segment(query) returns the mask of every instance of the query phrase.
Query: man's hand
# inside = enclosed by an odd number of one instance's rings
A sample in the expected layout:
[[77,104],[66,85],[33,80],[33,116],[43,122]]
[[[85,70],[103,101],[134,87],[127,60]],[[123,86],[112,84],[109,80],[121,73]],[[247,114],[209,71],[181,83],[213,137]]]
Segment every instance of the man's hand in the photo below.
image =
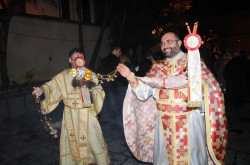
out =
[[37,87],[33,87],[34,91],[33,89],[32,95],[33,95],[37,96],[35,97],[38,98],[43,94],[43,90],[42,92],[41,88]]
[[126,78],[130,76],[131,74],[131,72],[129,68],[123,64],[119,64],[117,67],[118,71],[122,76]]

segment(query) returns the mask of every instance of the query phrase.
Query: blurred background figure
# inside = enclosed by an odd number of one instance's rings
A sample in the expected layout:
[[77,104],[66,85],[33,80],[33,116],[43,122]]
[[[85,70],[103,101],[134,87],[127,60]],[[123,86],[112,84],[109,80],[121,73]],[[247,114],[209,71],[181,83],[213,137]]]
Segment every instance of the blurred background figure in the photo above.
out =
[[246,55],[246,86],[245,84],[246,88],[246,93],[247,93],[246,97],[249,101],[250,97],[249,95],[250,91],[250,75],[249,77],[250,69],[250,51],[248,51]]
[[127,47],[126,51],[129,57],[129,58],[131,65],[133,65],[135,68],[138,64],[138,59],[135,46],[130,45],[130,46]]
[[226,50],[226,52],[224,54],[220,55],[218,55],[218,57],[215,63],[215,69],[217,73],[216,76],[217,74],[217,80],[219,83],[223,91],[224,94],[226,91],[226,82],[223,75],[223,71],[226,65],[232,58],[232,57],[228,50]]
[[216,59],[214,55],[209,48],[203,45],[201,45],[199,49],[200,53],[200,56],[201,58],[205,63],[208,68],[213,74],[216,78],[217,76],[215,69],[215,65]]
[[109,55],[105,57],[101,60],[101,65],[99,69],[99,72],[102,74],[107,74],[115,70],[118,64],[119,64],[121,53],[121,47],[118,45],[114,45],[111,47],[111,51]]
[[[123,101],[126,92],[127,86],[128,83],[125,80],[119,73],[117,73],[117,77],[112,81],[105,81],[102,85],[103,88],[105,92],[105,98],[102,111],[99,115],[99,120],[101,124],[105,123],[109,125],[113,128],[116,133],[123,135],[122,111]],[[106,75],[114,71],[118,65],[121,61],[128,64],[129,60],[129,58],[128,54],[124,54],[124,52],[122,52],[122,48],[118,45],[115,45],[111,47],[111,53],[107,56],[102,59],[101,64],[99,71],[102,75]]]
[[[119,84],[117,78],[113,81],[109,81],[111,82],[104,81],[104,84],[103,82],[102,86],[105,92],[105,98],[102,111],[99,115],[99,121],[102,122],[108,122],[108,124],[116,125],[115,124],[115,117],[117,112],[119,111],[117,107],[117,100],[116,102],[117,97],[116,96],[118,92],[119,94]],[[121,51],[121,47],[118,45],[114,45],[112,46],[111,47],[111,51],[109,55],[105,57],[101,60],[101,65],[99,69],[98,68],[99,71],[102,75],[106,75],[115,70],[120,61]]]
[[233,107],[234,108],[238,109],[243,105],[244,99],[244,88],[246,80],[247,75],[246,68],[247,60],[246,56],[246,52],[242,50],[242,51],[234,53],[234,57],[227,63],[223,71],[223,75],[225,79],[226,83],[226,93],[225,97],[226,99],[226,103]]
[[136,70],[135,75],[140,77],[144,77],[146,74],[150,69],[152,65],[163,59],[164,59],[164,58],[161,52],[158,52],[154,53],[150,50],[147,50],[144,55],[144,59],[143,60],[138,66]]
[[[123,52],[120,57],[120,63],[122,63],[126,65],[126,66],[130,68],[130,70],[134,71],[135,73],[135,67],[132,63],[130,59],[131,56],[127,53],[129,52]],[[126,84],[128,84],[126,79],[124,77],[124,80],[126,80]]]

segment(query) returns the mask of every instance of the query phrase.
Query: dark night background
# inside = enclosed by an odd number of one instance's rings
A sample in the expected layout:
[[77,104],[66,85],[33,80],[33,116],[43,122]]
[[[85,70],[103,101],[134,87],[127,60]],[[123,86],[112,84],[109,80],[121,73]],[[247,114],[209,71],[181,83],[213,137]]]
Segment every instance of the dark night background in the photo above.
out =
[[[37,3],[41,0],[0,0],[0,126],[0,164],[22,165],[31,164],[37,165],[42,164],[59,164],[59,141],[51,139],[43,127],[31,94],[33,86],[39,86],[49,79],[37,80],[35,72],[26,72],[26,81],[21,83],[12,79],[8,72],[10,68],[7,59],[9,51],[8,46],[13,45],[8,37],[9,32],[9,26],[13,17],[18,16],[23,18],[69,24],[77,26],[77,46],[84,50],[89,49],[83,41],[86,36],[82,35],[82,26],[99,27],[100,31],[99,38],[94,41],[93,53],[89,55],[89,68],[97,71],[99,66],[98,59],[109,54],[99,54],[102,44],[110,45],[115,44],[121,45],[124,50],[132,45],[137,51],[138,61],[142,63],[147,50],[152,50],[155,55],[160,55],[159,43],[161,37],[165,32],[173,31],[179,34],[182,40],[188,33],[185,23],[189,23],[192,31],[194,22],[198,22],[198,33],[204,42],[200,50],[202,57],[219,82],[225,95],[229,134],[226,160],[225,165],[248,165],[250,161],[250,99],[249,95],[250,49],[250,1],[246,0],[231,1],[227,0],[70,0],[42,0],[50,6],[55,7],[58,11],[56,16],[29,13],[25,5],[27,2],[38,8]],[[111,125],[105,120],[111,120],[116,117],[109,105],[117,104],[111,99],[112,104],[107,103],[109,108],[104,108],[103,112],[108,113],[112,119],[104,119],[100,120],[101,125],[110,153],[112,164],[117,165],[147,165],[152,164],[137,161],[128,148],[123,136],[122,119]],[[59,130],[62,114],[63,102],[49,115]],[[122,102],[127,86],[123,86],[121,94],[115,94],[116,98],[121,101],[114,107],[119,107],[118,117],[122,116]],[[102,38],[102,32],[108,29],[109,44],[100,42]],[[94,2],[95,16],[95,21],[91,23],[91,15],[90,2]],[[223,59],[226,54],[237,57],[226,66],[227,59]],[[30,65],[32,58],[27,58],[24,65]],[[76,6],[73,12],[69,2],[74,2]],[[14,45],[14,49],[22,47],[22,42]],[[46,63],[54,62],[51,54]],[[51,71],[58,66],[53,65]],[[15,54],[17,60],[20,54]],[[38,31],[42,30],[46,27],[41,27]],[[224,79],[227,78],[227,87]],[[225,74],[224,68],[228,69]],[[58,47],[56,51],[60,51]]]

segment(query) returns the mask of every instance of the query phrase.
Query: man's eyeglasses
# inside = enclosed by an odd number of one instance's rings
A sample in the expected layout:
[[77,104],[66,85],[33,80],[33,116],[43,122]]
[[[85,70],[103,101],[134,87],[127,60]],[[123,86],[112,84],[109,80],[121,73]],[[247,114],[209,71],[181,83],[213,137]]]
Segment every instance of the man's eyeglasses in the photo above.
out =
[[178,40],[166,40],[165,42],[161,42],[160,45],[161,47],[166,45],[166,44],[170,45],[175,41],[180,41]]

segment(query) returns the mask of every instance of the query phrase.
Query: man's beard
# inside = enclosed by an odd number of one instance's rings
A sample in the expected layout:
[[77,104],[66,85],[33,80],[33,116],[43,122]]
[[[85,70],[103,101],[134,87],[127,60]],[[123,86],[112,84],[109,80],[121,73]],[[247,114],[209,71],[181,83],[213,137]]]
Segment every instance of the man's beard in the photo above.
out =
[[90,89],[91,88],[95,86],[96,86],[92,81],[80,80],[79,80],[75,78],[74,77],[72,81],[72,85],[75,89],[75,87],[84,87],[84,86]]
[[[177,46],[173,47],[170,47],[164,48],[162,52],[163,52],[163,56],[164,54],[166,58],[171,58],[175,56],[180,50]],[[171,51],[170,52],[166,52],[166,49],[171,49]]]

